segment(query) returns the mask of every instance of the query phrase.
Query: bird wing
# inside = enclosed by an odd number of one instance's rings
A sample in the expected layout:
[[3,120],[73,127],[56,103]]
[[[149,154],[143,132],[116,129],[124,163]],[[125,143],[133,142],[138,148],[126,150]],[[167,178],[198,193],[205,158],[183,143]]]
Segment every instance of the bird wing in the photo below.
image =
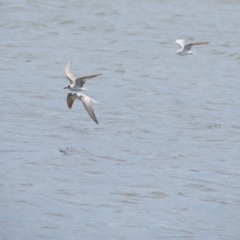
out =
[[185,45],[185,50],[189,51],[192,47],[192,46],[197,45],[201,45],[210,43],[208,42],[198,42],[196,43],[192,43]]
[[78,78],[75,80],[77,85],[81,87],[83,87],[83,86],[87,80],[93,78],[97,76],[101,75],[103,74],[95,74],[97,75],[92,75]]
[[176,42],[181,48],[182,49],[184,49],[185,41],[186,40],[181,39],[177,39]]
[[72,93],[69,93],[67,96],[67,104],[70,109],[71,109],[74,102],[76,98],[75,95],[74,97]]
[[85,108],[89,115],[92,119],[94,122],[98,124],[98,121],[96,117],[92,106],[92,102],[91,98],[85,95],[82,95],[81,100]]
[[74,84],[75,83],[75,79],[76,79],[72,72],[71,67],[71,62],[70,62],[66,65],[65,70],[65,76],[67,77],[71,84]]

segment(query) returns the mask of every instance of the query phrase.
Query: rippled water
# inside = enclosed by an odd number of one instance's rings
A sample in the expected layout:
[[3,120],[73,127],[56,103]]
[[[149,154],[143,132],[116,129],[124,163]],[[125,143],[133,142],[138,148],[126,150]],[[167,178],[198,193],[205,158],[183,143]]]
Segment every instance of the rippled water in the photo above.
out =
[[[1,88],[0,189],[0,239],[187,239],[240,239],[240,173],[239,169],[240,153],[240,96],[239,66],[240,60],[240,5],[238,1],[159,1],[155,0],[125,1],[40,1],[13,1],[8,0],[0,2],[0,66]],[[93,106],[100,124],[96,125],[88,116],[79,100],[74,103],[73,109],[69,110],[66,104],[67,90],[62,89],[69,83],[64,76],[64,67],[69,60],[73,61],[72,69],[76,76],[103,73],[103,75],[89,81],[86,85],[88,95],[101,103]],[[209,45],[193,47],[196,55],[183,57],[176,55],[178,47],[175,43],[176,38],[183,38],[189,41],[210,41]]]

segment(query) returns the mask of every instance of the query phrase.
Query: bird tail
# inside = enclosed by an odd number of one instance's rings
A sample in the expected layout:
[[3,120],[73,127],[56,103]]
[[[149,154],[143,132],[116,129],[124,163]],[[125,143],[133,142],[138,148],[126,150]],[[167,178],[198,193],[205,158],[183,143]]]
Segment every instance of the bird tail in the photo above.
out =
[[93,103],[99,104],[100,103],[96,101],[92,99],[91,99]]

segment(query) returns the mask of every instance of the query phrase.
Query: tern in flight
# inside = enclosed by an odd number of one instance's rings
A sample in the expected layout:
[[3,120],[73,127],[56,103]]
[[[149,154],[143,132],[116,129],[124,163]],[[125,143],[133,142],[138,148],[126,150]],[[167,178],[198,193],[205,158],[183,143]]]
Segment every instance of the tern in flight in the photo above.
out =
[[67,96],[67,104],[70,109],[71,109],[74,102],[76,98],[82,101],[83,104],[90,117],[91,117],[94,122],[98,124],[98,121],[95,115],[92,105],[92,103],[98,103],[86,95],[81,93],[69,93]]
[[180,55],[185,55],[194,54],[194,52],[190,51],[192,47],[192,46],[197,45],[201,45],[210,43],[208,42],[204,42],[190,43],[186,45],[185,44],[185,40],[181,39],[177,39],[176,42],[181,48],[177,51],[177,54]]
[[85,91],[86,89],[82,87],[88,79],[93,78],[97,76],[102,75],[102,74],[91,75],[89,76],[81,77],[76,79],[72,72],[71,67],[71,62],[69,62],[65,68],[65,75],[68,79],[70,81],[70,85],[69,85],[63,89],[68,89],[72,91]]

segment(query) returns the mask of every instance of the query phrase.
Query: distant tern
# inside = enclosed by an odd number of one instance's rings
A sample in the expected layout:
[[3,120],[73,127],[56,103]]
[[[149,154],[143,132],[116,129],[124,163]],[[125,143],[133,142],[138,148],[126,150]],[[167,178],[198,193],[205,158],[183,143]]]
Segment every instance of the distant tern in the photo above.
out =
[[95,115],[92,105],[92,103],[99,103],[97,102],[86,95],[81,93],[69,93],[67,96],[67,104],[70,109],[72,108],[73,102],[74,102],[76,98],[82,101],[83,104],[90,117],[91,117],[94,122],[98,124],[98,121]]
[[91,75],[89,76],[81,77],[76,79],[72,72],[71,67],[71,62],[69,62],[65,68],[65,75],[68,79],[70,81],[70,85],[69,85],[63,89],[68,89],[72,91],[85,91],[86,89],[82,87],[88,79],[93,78],[97,76],[102,75],[102,74]]
[[191,46],[198,45],[208,44],[210,42],[202,42],[192,43],[185,45],[185,40],[181,39],[177,39],[179,40],[176,40],[176,43],[182,48],[178,50],[177,53],[179,55],[186,55],[193,54],[195,53],[189,50],[193,47]]

